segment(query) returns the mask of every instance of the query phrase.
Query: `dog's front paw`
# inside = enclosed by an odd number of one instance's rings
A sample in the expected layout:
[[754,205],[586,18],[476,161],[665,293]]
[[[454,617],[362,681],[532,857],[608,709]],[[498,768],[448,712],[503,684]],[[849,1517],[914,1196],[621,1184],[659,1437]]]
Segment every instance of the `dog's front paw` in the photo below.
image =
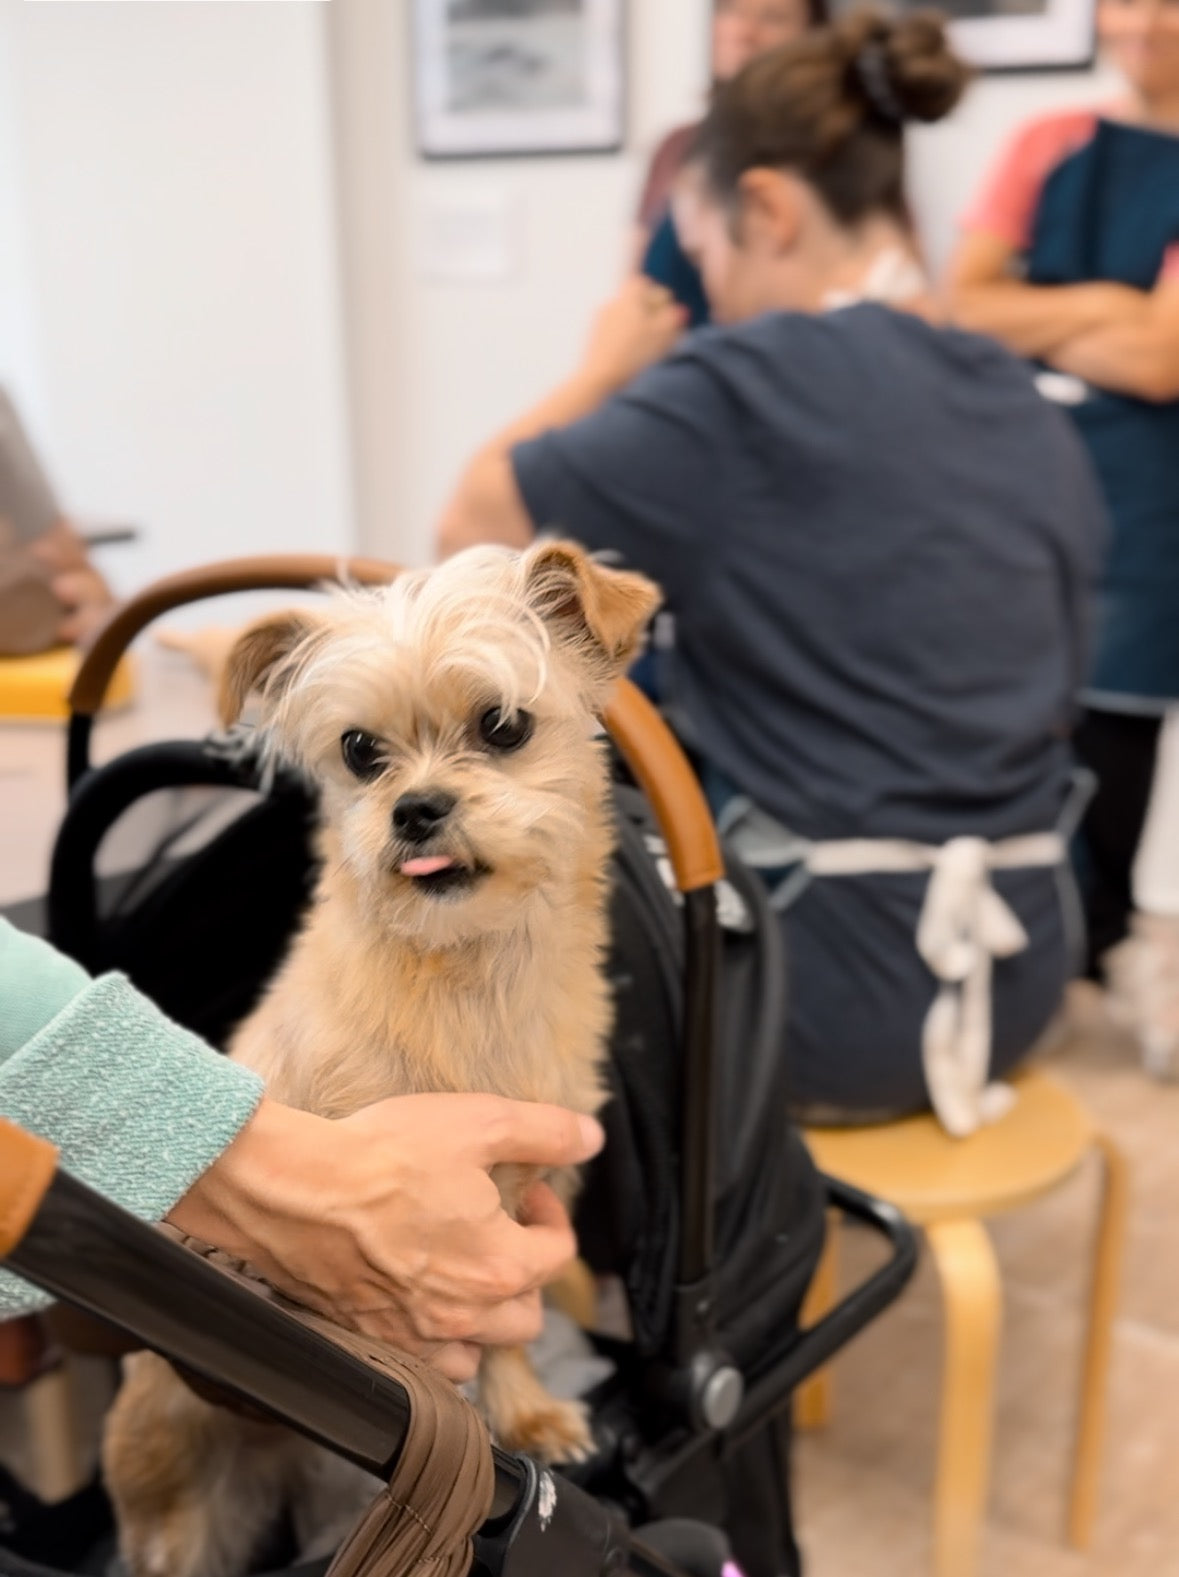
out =
[[586,1407],[580,1402],[547,1398],[522,1412],[500,1431],[500,1442],[506,1450],[522,1452],[545,1464],[585,1461],[594,1454],[595,1447]]

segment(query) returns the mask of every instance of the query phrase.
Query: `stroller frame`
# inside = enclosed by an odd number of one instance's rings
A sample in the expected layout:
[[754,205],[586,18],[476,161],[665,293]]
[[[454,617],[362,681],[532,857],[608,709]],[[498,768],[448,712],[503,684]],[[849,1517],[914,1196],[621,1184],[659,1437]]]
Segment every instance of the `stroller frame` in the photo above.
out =
[[[679,1192],[680,1222],[671,1345],[674,1362],[660,1380],[661,1397],[682,1424],[666,1447],[633,1466],[634,1488],[653,1501],[660,1487],[721,1438],[730,1447],[758,1431],[784,1407],[792,1391],[900,1294],[916,1264],[916,1235],[895,1209],[831,1178],[824,1179],[828,1206],[863,1223],[886,1241],[890,1258],[812,1327],[798,1333],[773,1369],[749,1386],[717,1345],[712,1312],[717,987],[719,934],[715,888],[725,869],[710,812],[694,774],[659,713],[632,685],[620,681],[603,721],[656,815],[683,899],[684,957]],[[10,1267],[64,1301],[108,1322],[360,1465],[386,1478],[399,1454],[409,1421],[407,1397],[400,1385],[88,1190],[64,1173],[55,1177],[27,1234],[10,1255]],[[560,1478],[556,1516],[545,1524],[543,1558],[538,1554],[537,1469],[527,1459],[497,1451],[494,1511],[477,1543],[475,1571],[498,1577],[536,1577],[546,1569],[578,1577],[609,1571],[675,1574],[662,1557],[637,1545],[621,1522],[568,1479]],[[367,585],[385,584],[400,571],[382,561],[298,555],[228,561],[160,580],[115,613],[84,660],[70,694],[66,773],[71,791],[89,774],[92,726],[119,658],[143,627],[169,609],[226,592],[310,588],[336,578]]]

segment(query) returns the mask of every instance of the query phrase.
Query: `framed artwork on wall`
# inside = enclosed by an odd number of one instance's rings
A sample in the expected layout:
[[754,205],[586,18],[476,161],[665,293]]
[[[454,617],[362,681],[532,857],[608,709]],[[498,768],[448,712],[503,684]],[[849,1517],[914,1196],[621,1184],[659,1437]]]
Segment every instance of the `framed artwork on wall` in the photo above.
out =
[[[1082,70],[1094,63],[1096,0],[936,0],[936,6],[949,20],[953,42],[962,56],[982,72]],[[903,0],[889,9],[898,12],[925,8],[925,0]],[[833,8],[838,15],[854,8],[858,0],[837,0]]]
[[949,16],[954,43],[964,57],[983,71],[1017,71],[1085,69],[1095,58],[1095,0],[947,0],[939,0],[939,8]]
[[417,147],[424,157],[437,159],[614,151],[623,144],[626,90],[625,0],[413,0],[413,70]]

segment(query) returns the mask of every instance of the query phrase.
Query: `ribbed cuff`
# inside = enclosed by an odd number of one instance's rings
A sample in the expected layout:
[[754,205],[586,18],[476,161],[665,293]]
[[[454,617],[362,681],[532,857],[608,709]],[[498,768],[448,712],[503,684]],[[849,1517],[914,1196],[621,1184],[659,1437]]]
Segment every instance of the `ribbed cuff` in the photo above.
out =
[[[63,1168],[142,1219],[161,1220],[244,1127],[260,1101],[264,1087],[258,1075],[218,1054],[193,1034],[172,1022],[119,975],[108,975],[91,984],[0,1068],[0,1114],[57,1145]],[[0,1276],[0,1316],[24,1311],[44,1301],[10,1275]]]

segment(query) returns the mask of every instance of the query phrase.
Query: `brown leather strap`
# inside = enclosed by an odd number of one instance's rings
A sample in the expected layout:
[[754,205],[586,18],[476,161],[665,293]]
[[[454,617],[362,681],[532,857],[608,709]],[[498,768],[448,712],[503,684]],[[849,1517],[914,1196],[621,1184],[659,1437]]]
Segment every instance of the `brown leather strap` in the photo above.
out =
[[68,698],[72,711],[92,717],[100,708],[117,662],[137,635],[160,615],[187,604],[230,593],[262,590],[307,589],[325,582],[347,580],[366,585],[386,584],[400,574],[400,566],[376,559],[318,554],[296,554],[251,557],[219,562],[178,573],[155,582],[118,608],[103,628],[80,666]]
[[[356,1333],[345,1331],[320,1315],[293,1304],[217,1250],[164,1225],[162,1232],[217,1268],[220,1274],[264,1300],[276,1302],[297,1320],[403,1386],[410,1407],[410,1427],[388,1487],[378,1494],[334,1559],[328,1577],[466,1577],[472,1562],[471,1538],[490,1514],[494,1488],[494,1466],[489,1436],[481,1418],[450,1382],[421,1362]],[[178,1368],[179,1376],[205,1400],[224,1406],[260,1424],[269,1422],[266,1416],[211,1383]]]
[[396,1372],[410,1399],[411,1425],[388,1487],[381,1491],[343,1545],[329,1569],[329,1577],[467,1577],[473,1562],[472,1539],[491,1513],[495,1484],[494,1461],[486,1428],[472,1406],[445,1379],[407,1357],[396,1364]]
[[0,1258],[6,1257],[21,1242],[53,1180],[57,1164],[57,1151],[48,1141],[31,1134],[0,1117]]
[[688,892],[711,885],[724,876],[723,858],[709,806],[697,778],[676,738],[654,705],[629,680],[619,680],[604,713],[604,723],[652,806],[666,842],[679,889]]

